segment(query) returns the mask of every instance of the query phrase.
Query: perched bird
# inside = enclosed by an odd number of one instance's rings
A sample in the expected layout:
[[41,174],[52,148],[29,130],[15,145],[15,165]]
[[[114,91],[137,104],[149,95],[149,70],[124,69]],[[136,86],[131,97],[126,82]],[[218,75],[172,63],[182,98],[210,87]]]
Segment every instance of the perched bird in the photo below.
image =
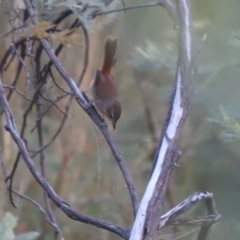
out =
[[119,119],[121,115],[121,104],[119,100],[119,95],[115,79],[111,74],[111,70],[115,60],[115,54],[117,47],[117,38],[107,37],[105,41],[104,52],[104,56],[101,70],[97,69],[95,75],[94,79],[90,85],[90,91],[92,98],[94,104],[98,111],[100,112],[111,121],[114,129],[116,128],[116,124]]

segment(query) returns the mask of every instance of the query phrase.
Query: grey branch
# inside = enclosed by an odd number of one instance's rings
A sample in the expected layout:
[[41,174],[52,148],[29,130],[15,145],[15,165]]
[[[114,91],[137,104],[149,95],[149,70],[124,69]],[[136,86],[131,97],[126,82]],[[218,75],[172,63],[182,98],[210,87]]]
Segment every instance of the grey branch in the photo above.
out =
[[[208,224],[208,225],[217,222],[221,217],[221,216],[217,211],[215,207],[214,199],[213,198],[213,194],[208,192],[204,193],[200,192],[196,192],[188,198],[176,206],[165,214],[161,216],[159,226],[158,224],[158,229],[160,229],[170,225],[198,226],[202,226]],[[211,211],[207,213],[210,215],[203,217],[192,218],[186,219],[188,218],[182,219],[177,219],[178,216],[186,212],[196,205],[200,200],[204,200],[210,203]]]
[[[137,195],[136,188],[131,175],[122,156],[119,151],[115,142],[109,132],[107,127],[104,123],[99,115],[86,97],[84,93],[79,89],[74,81],[65,70],[62,66],[57,57],[56,57],[49,44],[46,40],[40,39],[40,42],[59,73],[63,78],[66,82],[72,91],[78,103],[85,111],[100,129],[109,145],[116,160],[123,174],[125,180],[128,187],[132,202],[134,214],[135,216],[138,206],[138,199]],[[24,2],[31,18],[33,24],[38,24],[38,20],[34,14],[33,9],[29,0],[24,0]]]
[[104,11],[96,11],[92,13],[92,17],[93,19],[98,16],[113,13],[120,12],[124,11],[125,12],[128,10],[132,10],[141,8],[145,8],[157,6],[161,6],[166,9],[173,21],[176,28],[177,28],[178,24],[177,17],[177,12],[175,6],[168,0],[158,0],[158,1],[141,4],[140,4],[133,6],[125,6],[122,8],[115,9]]
[[6,97],[3,90],[1,76],[0,78],[0,101],[2,105],[3,111],[5,115],[7,123],[5,129],[10,132],[11,135],[18,148],[20,153],[32,175],[33,175],[42,188],[44,189],[48,197],[54,202],[56,206],[64,212],[69,218],[80,221],[86,223],[91,223],[91,224],[101,228],[106,229],[126,239],[127,234],[127,230],[123,227],[117,226],[109,222],[86,215],[73,209],[60,198],[56,193],[51,186],[40,173],[35,166],[33,161],[30,157],[28,151],[24,142],[21,138],[16,126],[11,110]]
[[[177,5],[178,13],[175,14],[178,24],[178,40],[179,44],[178,55],[178,64],[176,68],[176,75],[168,115],[162,131],[162,137],[159,143],[152,174],[149,182],[141,202],[139,208],[133,227],[130,238],[130,240],[140,240],[144,239],[147,240],[154,239],[158,225],[157,219],[161,213],[162,205],[171,174],[178,160],[178,151],[177,147],[180,134],[182,130],[189,109],[191,92],[191,83],[193,78],[192,69],[192,47],[191,20],[190,9],[188,0],[178,0]],[[170,1],[164,1],[166,5]]]

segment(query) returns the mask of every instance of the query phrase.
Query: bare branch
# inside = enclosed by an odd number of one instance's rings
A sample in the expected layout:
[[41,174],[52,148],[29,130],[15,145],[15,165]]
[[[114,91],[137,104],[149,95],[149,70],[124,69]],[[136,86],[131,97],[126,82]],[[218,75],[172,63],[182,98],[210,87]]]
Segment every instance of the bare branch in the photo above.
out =
[[3,173],[5,179],[7,176],[7,171],[4,163],[2,149],[0,146],[0,160]]
[[[219,215],[216,209],[215,203],[213,198],[211,197],[207,198],[206,198],[205,202],[207,210],[209,216],[212,216],[212,221],[208,221],[207,223],[202,226],[198,236],[198,240],[203,240],[207,239],[208,234],[212,225],[217,221],[220,219],[221,215]],[[214,217],[215,215],[215,219]]]
[[13,189],[12,191],[18,196],[21,198],[26,200],[36,206],[39,210],[45,217],[46,220],[49,224],[50,225],[56,230],[54,231],[58,231],[61,236],[62,234],[62,233],[58,225],[57,225],[49,218],[48,217],[42,206],[37,202],[31,198]]
[[34,103],[33,100],[27,97],[16,88],[17,87],[11,86],[3,85],[4,88],[9,89],[16,92],[18,94],[26,100],[33,103],[38,104],[41,104],[39,103],[34,101]]
[[[0,71],[1,75],[4,69],[6,71],[16,56],[16,54],[13,50],[13,46],[16,50],[20,45],[21,47],[21,53],[20,51],[21,57],[25,50],[26,48],[24,44],[29,39],[23,38],[22,38],[14,42],[14,46],[12,45],[6,50],[4,55],[1,60],[0,65]],[[62,21],[66,18],[72,14],[72,12],[70,9],[59,14],[59,16],[54,19],[52,23],[56,26]],[[17,83],[22,67],[22,65],[20,61],[19,60],[18,66],[16,71],[16,75],[11,85],[13,87],[15,87]],[[12,90],[10,90],[8,94],[7,99],[9,100],[12,94]],[[28,16],[27,15],[29,14],[25,14],[24,19],[24,21],[26,21]],[[10,55],[13,55],[7,64],[6,63]],[[0,108],[0,114],[2,114],[2,110]],[[53,29],[49,29],[50,32]],[[5,69],[4,67],[5,65]]]
[[144,4],[141,4],[133,6],[125,6],[122,8],[109,10],[107,11],[97,11],[92,13],[92,19],[93,19],[98,16],[113,13],[118,12],[122,12],[122,11],[126,12],[128,10],[132,10],[141,8],[145,8],[157,6],[161,6],[166,9],[173,21],[176,28],[178,26],[177,17],[177,12],[175,7],[171,2],[170,0],[159,0],[157,1]]
[[56,205],[60,209],[66,214],[69,218],[99,227],[110,231],[124,238],[128,237],[127,236],[128,232],[125,228],[118,226],[106,221],[91,217],[73,209],[60,198],[46,180],[42,176],[35,166],[32,160],[28,155],[28,151],[25,144],[21,138],[18,131],[11,111],[7,100],[2,87],[2,82],[0,77],[0,99],[3,109],[7,122],[6,128],[10,133],[13,139],[17,145],[21,154],[21,155],[30,171],[34,177],[40,185],[46,192],[48,196]]
[[[23,115],[23,119],[20,136],[22,140],[24,137],[24,136],[27,124],[28,115],[31,111],[34,104],[37,101],[38,97],[38,93],[40,90],[43,84],[43,83],[44,82],[40,83],[35,92],[32,98],[32,100],[28,107],[24,113]],[[16,171],[20,158],[20,149],[19,151],[16,158],[14,163],[13,166],[12,170],[10,174],[5,180],[6,182],[9,181],[10,181],[9,186],[9,196],[11,204],[16,208],[16,206],[14,203],[12,195],[12,188],[14,175]]]
[[[35,69],[35,85],[43,84],[47,81],[40,79],[40,68],[41,66],[40,59],[42,51],[42,48],[39,47],[36,52],[35,59],[33,60],[35,60],[32,64]],[[58,226],[55,218],[53,215],[49,200],[46,193],[44,189],[43,190],[43,196],[46,213],[46,216],[58,227],[55,231],[55,235],[56,237],[57,235],[56,240],[61,231]],[[42,127],[42,119],[41,117],[37,119],[36,118],[36,123],[38,139],[39,148],[42,148],[43,144]],[[40,152],[40,156],[39,160],[42,177],[46,179],[45,168],[45,157],[44,150]],[[37,115],[38,117],[42,115],[42,109],[41,107],[36,105]],[[40,102],[41,91],[39,91],[37,96],[36,97]],[[35,67],[34,65],[35,62]]]
[[[50,61],[45,65],[41,71],[41,73],[39,70],[39,75],[40,81],[46,81],[48,74],[51,74],[51,68],[53,64],[52,60],[50,58]],[[75,28],[77,29],[80,26],[79,21],[80,20],[76,19],[75,20],[70,27],[70,31],[71,30]],[[58,56],[63,48],[64,46],[63,44],[59,44],[55,51],[55,55]],[[43,46],[40,44],[37,51],[41,53],[43,49]],[[72,31],[65,36],[68,36],[74,32]],[[60,89],[62,88],[58,86],[59,85],[55,83]]]
[[[45,217],[48,223],[52,226],[53,226],[54,229],[59,230],[60,230],[58,226],[53,223],[47,216],[45,211],[44,210],[41,205],[31,198],[21,193],[20,192],[13,189],[12,188],[12,192],[16,194],[17,196],[26,200],[36,206]],[[7,173],[5,165],[3,159],[2,151],[0,147],[0,160],[3,172],[4,178],[8,177],[7,176]],[[62,236],[61,230],[60,233]]]
[[[65,114],[62,119],[58,128],[56,132],[53,136],[49,141],[48,143],[47,143],[41,148],[35,152],[32,156],[33,159],[37,154],[38,154],[45,149],[56,139],[58,135],[61,131],[67,119],[68,113],[70,109],[70,106],[74,98],[74,95],[71,95],[65,107],[65,111],[64,109]],[[84,34],[85,40],[85,44],[84,63],[83,68],[79,79],[77,83],[77,87],[79,88],[85,75],[88,64],[89,56],[89,37],[87,32],[84,26],[82,24],[82,29]],[[55,54],[60,52],[61,48],[62,48],[61,43],[55,52]],[[47,65],[50,71],[50,67],[52,64],[52,62],[51,59]],[[75,22],[72,26],[72,27],[75,26]],[[45,112],[41,115],[45,114]]]
[[[22,45],[21,55],[15,47],[15,45],[16,44],[12,43],[12,48],[13,48],[15,53],[16,53],[23,68],[24,68],[27,79],[27,82],[30,82],[30,73],[24,61],[25,55],[25,47],[26,46]],[[17,74],[16,79],[18,79],[18,75],[20,74],[21,70],[19,70],[19,74],[17,71]]]
[[172,98],[168,115],[159,145],[155,159],[154,169],[150,180],[144,195],[131,233],[130,240],[153,239],[156,233],[157,225],[156,220],[160,214],[163,201],[168,183],[173,169],[178,158],[177,142],[188,112],[190,101],[190,89],[192,78],[192,54],[191,21],[189,5],[188,0],[179,0],[178,2],[179,14],[176,14],[176,17],[179,17],[178,23],[179,23],[178,33],[179,47],[179,56],[174,89],[172,94]]
[[[47,107],[44,111],[42,111],[40,116],[37,116],[36,121],[35,119],[36,123],[32,128],[30,131],[31,132],[33,132],[37,125],[37,122],[40,121],[51,108],[54,104],[54,106],[58,104],[56,103],[61,100],[70,94],[68,94],[69,93],[65,94],[64,94],[60,96],[59,96],[52,100],[48,99],[52,104]],[[61,113],[62,111],[65,116],[66,114],[66,117],[69,117],[68,112],[67,114],[66,110],[61,110]]]
[[[67,115],[69,117],[64,110],[63,110],[56,104],[56,100],[53,100],[44,96],[42,93],[39,93],[39,96],[46,101],[51,103],[51,106],[55,106],[55,108],[59,110],[63,115]],[[64,95],[57,97],[57,101],[59,101],[59,100],[64,98],[64,97],[68,95],[69,94],[64,94]],[[42,116],[42,111],[41,114]]]
[[79,88],[81,84],[85,75],[88,65],[89,59],[89,36],[87,31],[84,25],[82,25],[82,30],[84,35],[85,45],[84,59],[83,68],[81,74],[77,83],[77,85]]
[[[213,194],[211,193],[206,192],[206,193],[197,192],[176,206],[165,214],[161,216],[159,226],[158,224],[158,229],[160,229],[170,225],[176,225],[193,226],[200,225],[200,226],[208,224],[212,224],[219,220],[221,216],[221,215],[218,214],[214,205]],[[178,216],[186,212],[196,205],[201,200],[209,201],[212,206],[212,210],[208,212],[209,215],[205,217],[200,217],[192,219],[177,219]],[[198,238],[201,239],[203,238]]]
[[121,12],[129,10],[132,10],[140,8],[146,8],[150,7],[159,6],[161,1],[157,1],[155,2],[149,3],[136,5],[134,6],[129,6],[121,8],[109,10],[107,11],[101,11],[101,12],[99,11],[92,14],[92,18],[94,18],[98,16],[108,14],[117,12]]
[[50,67],[48,71],[49,71],[49,74],[53,82],[57,87],[58,88],[63,92],[69,95],[73,94],[72,93],[67,91],[62,87],[59,85],[55,79],[54,74],[53,76],[52,70]]
[[36,151],[35,150],[34,154],[30,157],[33,158],[36,156],[42,151],[49,147],[55,140],[60,133],[67,119],[68,113],[70,109],[70,105],[71,103],[70,98],[66,106],[65,105],[65,110],[64,110],[66,114],[64,114],[58,128],[55,133],[51,138],[46,144]]
[[[110,134],[108,129],[106,125],[103,120],[92,105],[84,93],[78,89],[77,85],[74,81],[65,70],[52,50],[50,46],[46,40],[40,38],[40,41],[43,47],[56,68],[60,74],[64,79],[72,91],[78,103],[86,112],[101,131],[110,147],[122,173],[128,187],[132,202],[134,214],[135,216],[138,206],[138,200],[137,195],[136,188],[131,175],[122,156],[119,151],[115,142]],[[37,24],[38,22],[37,18],[34,16],[33,11],[31,4],[29,0],[24,0],[26,6],[32,19],[33,24]]]
[[[46,215],[49,220],[53,223],[55,227],[54,228],[55,239],[59,239],[57,238],[62,235],[61,231],[56,220],[51,207],[47,194],[43,188],[44,202],[46,211]],[[45,164],[45,156],[44,151],[41,151],[40,154],[40,165],[42,177],[46,179]],[[42,147],[44,143],[43,144],[42,127],[42,120],[38,121],[37,126],[38,137],[39,145],[40,149]],[[41,106],[37,105],[36,104],[37,112],[40,116],[41,114]]]

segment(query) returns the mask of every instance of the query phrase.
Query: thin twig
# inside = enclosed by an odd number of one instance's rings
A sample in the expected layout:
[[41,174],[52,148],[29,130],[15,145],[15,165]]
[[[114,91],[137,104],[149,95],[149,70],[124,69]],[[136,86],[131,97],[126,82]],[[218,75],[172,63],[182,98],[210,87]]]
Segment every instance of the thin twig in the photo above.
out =
[[189,219],[177,219],[178,216],[186,212],[196,205],[200,200],[210,201],[211,205],[214,201],[213,198],[213,194],[208,192],[204,193],[200,192],[196,192],[188,198],[173,208],[165,214],[161,216],[159,226],[158,224],[158,229],[160,229],[170,225],[180,225],[189,226],[196,225],[200,226],[215,222],[219,220],[221,216],[217,212],[215,207],[216,206],[212,207],[212,210],[208,212],[208,216]]
[[[37,88],[34,94],[31,102],[23,115],[23,119],[20,136],[22,138],[24,137],[25,131],[26,130],[28,114],[30,113],[34,104],[37,100],[38,98],[38,93],[40,90],[43,84],[42,82]],[[11,204],[16,208],[16,206],[14,203],[12,196],[12,188],[14,175],[16,171],[20,158],[20,151],[19,151],[16,158],[12,169],[10,174],[5,180],[6,182],[10,181],[9,184],[9,196]]]
[[101,11],[93,12],[91,18],[92,16],[92,20],[93,19],[98,16],[108,14],[117,12],[121,12],[129,10],[132,10],[140,8],[146,8],[150,7],[159,6],[161,1],[158,1],[150,3],[136,5],[134,6],[129,6],[121,8],[104,11]]
[[[67,116],[70,109],[70,106],[74,98],[74,95],[71,95],[65,107],[65,111],[64,109],[65,114],[62,119],[58,128],[56,132],[49,141],[49,142],[45,144],[42,148],[38,149],[31,157],[33,158],[38,154],[49,146],[57,137],[61,131],[67,119]],[[83,68],[81,74],[77,83],[77,87],[79,88],[81,83],[82,83],[84,77],[87,69],[89,58],[89,38],[88,33],[84,26],[82,24],[82,29],[84,34],[85,40],[85,46],[84,61]],[[47,64],[52,64],[52,63],[51,59],[50,62]]]
[[64,94],[61,96],[57,97],[57,100],[53,100],[44,96],[42,93],[38,93],[40,94],[38,95],[46,101],[51,103],[51,105],[56,107],[56,109],[58,109],[63,115],[67,115],[69,117],[64,110],[63,110],[55,103],[58,101],[68,95],[69,94]]
[[58,82],[56,81],[54,76],[52,72],[52,70],[50,67],[48,71],[49,71],[49,74],[53,82],[57,87],[58,88],[63,92],[70,95],[73,94],[71,92],[67,91],[62,87],[58,84],[60,83],[56,83]]
[[[6,71],[16,56],[16,54],[13,54],[13,46],[11,45],[5,52],[5,53],[1,60],[0,65],[0,74],[2,74],[3,70],[5,70]],[[63,12],[55,19],[54,19],[52,23],[56,26],[66,18],[72,14],[72,12],[71,10],[67,10]],[[21,47],[21,53],[22,55],[25,51],[25,47],[24,43],[29,40],[25,38],[22,38],[14,42],[14,48],[17,49],[20,45]],[[15,87],[16,83],[17,83],[20,72],[21,72],[22,64],[19,62],[16,73],[16,75],[11,85],[14,87]],[[7,98],[9,100],[12,94],[12,91],[10,91]],[[6,64],[8,57],[12,54],[12,56],[9,62]],[[27,18],[28,13],[25,11],[24,18]],[[49,29],[50,32],[53,29]],[[0,111],[0,114],[2,114],[2,111]],[[4,64],[5,65],[6,65],[4,69]]]
[[175,28],[179,27],[178,26],[177,16],[177,12],[175,7],[170,0],[158,0],[158,1],[142,4],[137,5],[133,6],[129,6],[121,8],[104,11],[97,11],[93,12],[91,17],[93,19],[98,16],[113,13],[118,12],[122,12],[122,11],[126,12],[128,10],[132,10],[142,8],[146,8],[150,7],[161,6],[166,9],[167,13],[168,12],[174,23]]
[[[54,230],[55,238],[56,240],[62,234],[57,222],[53,213],[52,210],[47,194],[43,188],[44,202],[46,211],[46,215],[49,219],[55,226]],[[45,156],[44,151],[41,151],[40,154],[40,165],[42,177],[46,179],[45,164]],[[40,119],[37,124],[37,129],[39,145],[40,149],[42,147],[44,143],[43,144],[42,127],[42,122]],[[38,105],[36,105],[37,111],[37,115],[41,115],[41,107]]]
[[42,206],[37,202],[31,198],[25,195],[24,195],[17,191],[13,189],[13,193],[14,193],[21,198],[26,200],[36,206],[39,210],[44,216],[46,220],[49,224],[50,225],[56,230],[54,231],[60,231],[60,235],[62,235],[62,233],[58,225],[57,225],[51,220],[48,217]]
[[67,115],[69,111],[70,107],[70,104],[69,103],[65,106],[65,110],[64,110],[66,114],[64,115],[63,116],[63,117],[56,132],[55,133],[51,138],[46,144],[36,151],[33,152],[35,153],[31,156],[32,160],[36,156],[42,151],[49,147],[55,140],[60,133],[67,119]]
[[[12,54],[12,58],[14,55],[14,57],[16,56],[16,52],[13,50],[16,49],[19,47],[21,47],[21,54],[20,52],[21,59],[24,59],[25,57],[25,48],[24,41],[18,41],[13,44],[15,45],[11,45],[11,47],[6,51],[4,56],[1,62],[0,71],[1,73],[2,71],[2,69],[5,63],[5,62],[10,54]],[[11,86],[14,87],[16,86],[18,80],[23,66],[20,60],[17,67],[15,78],[12,82]],[[7,98],[9,101],[13,92],[11,89],[8,94]],[[11,61],[10,59],[9,66],[10,66]],[[11,59],[14,60],[14,58]],[[7,68],[3,69],[6,70],[6,69]],[[11,52],[14,51],[13,53]]]
[[77,86],[80,87],[83,80],[86,72],[87,70],[89,59],[89,36],[87,31],[84,25],[82,25],[82,30],[84,35],[85,45],[84,59],[83,68],[81,74],[77,83]]
[[[30,104],[23,117],[24,118],[22,126],[21,135],[23,137],[26,125],[27,117],[28,113],[31,111],[33,104],[38,97],[38,94],[42,86],[45,82],[46,81],[40,81],[39,76],[39,74],[36,75],[37,81],[37,83],[40,82],[40,84],[38,84],[37,89]],[[10,175],[6,178],[6,181],[10,180],[9,187],[10,188],[9,193],[10,201],[15,208],[17,206],[14,204],[11,192],[13,182],[14,174],[17,168],[20,157],[20,154],[18,153]],[[38,71],[36,72],[39,72],[40,68],[40,57],[42,50],[42,48],[38,48],[37,53],[35,57],[36,68]],[[60,132],[63,126],[62,124],[58,130],[57,132],[50,141],[49,143],[44,146],[43,147],[38,153],[39,153],[51,144],[56,138]],[[7,52],[8,53],[9,52],[10,54],[10,49],[14,52],[15,47],[20,45],[18,44],[22,44],[24,43],[20,41],[20,43],[18,42],[13,45]],[[13,85],[14,87],[17,82],[19,74],[20,74],[21,69],[20,67],[15,78],[12,85]],[[1,62],[1,66],[5,66],[2,64],[4,64],[8,56],[9,55],[5,54],[3,59]],[[64,116],[62,123],[64,123],[66,119]],[[11,94],[11,92],[9,92],[8,99],[10,98]],[[22,63],[21,65],[18,66],[22,66]],[[46,80],[46,78],[43,79]],[[35,156],[37,155],[36,153]]]
[[[48,74],[52,73],[51,72],[50,70],[53,63],[51,59],[50,60],[46,65],[45,63],[45,65],[41,71],[40,71],[39,75],[40,81],[46,81]],[[78,18],[77,20],[76,18],[70,27],[70,30],[78,27],[82,25],[78,24],[79,22]],[[63,48],[64,46],[63,44],[59,44],[59,46],[57,47],[55,51],[55,55],[58,56]],[[39,45],[38,52],[42,52],[43,48],[43,46],[41,45]],[[68,36],[72,34],[73,32],[74,31],[69,31],[71,32],[65,35]]]
[[[27,82],[30,82],[31,80],[30,73],[24,61],[25,55],[25,47],[26,46],[22,47],[22,50],[21,55],[15,47],[15,45],[16,44],[12,43],[12,46],[19,59],[20,62],[25,71],[27,79]],[[18,74],[17,72],[17,75],[20,74],[21,70],[20,70]],[[18,77],[15,78],[18,79]]]
[[216,209],[215,203],[213,198],[211,197],[205,199],[205,203],[207,210],[209,216],[212,216],[212,221],[205,222],[207,223],[203,225],[202,225],[201,229],[198,235],[198,240],[206,240],[211,227],[212,227],[213,224],[220,219],[221,215],[219,215]]
[[[21,193],[20,192],[13,189],[12,190],[13,194],[14,193],[19,197],[26,200],[36,206],[45,217],[48,223],[52,226],[54,226],[52,227],[57,230],[60,228],[52,222],[47,216],[46,213],[40,204],[31,198]],[[4,164],[2,152],[1,147],[0,150],[0,160],[1,164],[4,177],[5,178],[7,177],[7,173],[5,164]],[[62,233],[61,234],[62,236]]]
[[37,101],[33,102],[33,100],[27,97],[26,96],[26,95],[20,92],[16,87],[12,86],[3,85],[4,88],[9,89],[14,91],[26,100],[30,102],[32,102],[35,104],[41,104],[37,102],[35,102]]
[[[54,231],[55,239],[58,240],[59,236],[63,235],[62,234],[54,215],[50,204],[49,199],[45,190],[43,188],[43,196],[46,213],[47,218],[55,225]],[[35,64],[35,73],[36,79],[35,88],[36,86],[45,84],[45,80],[39,79],[40,72],[40,68],[41,64],[40,63],[40,59],[42,51],[39,47],[34,60]],[[44,144],[43,136],[42,123],[42,118],[39,118],[41,119],[37,121],[37,131],[39,147],[40,149]],[[43,178],[46,179],[45,159],[45,155],[44,151],[41,151],[39,156],[41,173]],[[42,107],[36,104],[37,116],[41,116],[42,114]],[[40,97],[44,98],[40,91],[38,91],[36,98],[39,102],[40,101]]]
[[[63,95],[56,97],[57,98],[51,101],[54,103],[54,104],[50,104],[46,109],[42,111],[40,116],[37,116],[36,121],[35,119],[36,123],[32,128],[30,131],[31,132],[33,132],[35,129],[37,125],[37,122],[40,121],[51,108],[51,107],[55,104],[56,105],[58,101],[62,100],[64,98],[70,94],[63,94]],[[64,114],[65,115],[67,116],[65,117],[69,117],[68,113],[66,111],[66,107],[65,110],[62,110]]]
[[7,176],[7,171],[4,163],[2,149],[0,146],[0,160],[3,173],[5,179]]

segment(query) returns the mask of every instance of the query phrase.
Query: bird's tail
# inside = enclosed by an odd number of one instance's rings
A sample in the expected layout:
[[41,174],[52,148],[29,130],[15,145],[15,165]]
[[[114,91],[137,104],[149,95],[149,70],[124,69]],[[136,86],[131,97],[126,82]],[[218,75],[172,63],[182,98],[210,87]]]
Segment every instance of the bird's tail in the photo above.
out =
[[109,36],[109,37],[106,38],[105,42],[104,57],[102,67],[102,72],[108,75],[110,75],[112,66],[114,62],[115,53],[117,48],[117,38],[114,38]]

